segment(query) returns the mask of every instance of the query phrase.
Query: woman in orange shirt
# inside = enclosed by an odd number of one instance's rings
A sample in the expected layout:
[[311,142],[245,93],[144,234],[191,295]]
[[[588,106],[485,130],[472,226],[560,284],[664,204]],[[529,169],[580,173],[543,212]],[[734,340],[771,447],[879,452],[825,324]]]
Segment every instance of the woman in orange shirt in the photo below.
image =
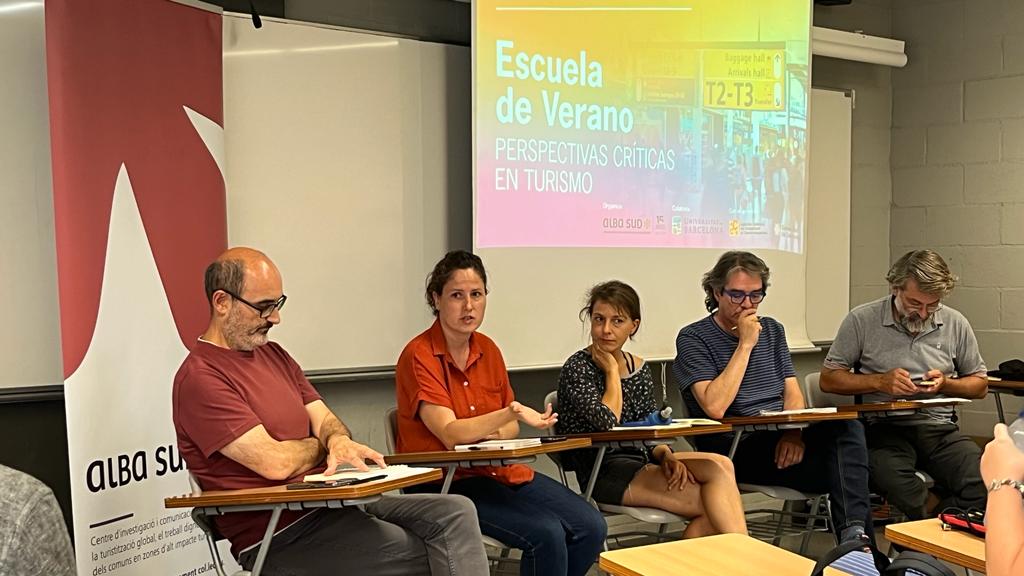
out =
[[[486,273],[479,257],[463,250],[448,253],[429,274],[426,291],[427,301],[437,319],[430,328],[416,337],[404,348],[396,367],[398,452],[450,450],[456,445],[487,439],[517,438],[520,422],[545,430],[558,420],[549,405],[543,414],[515,401],[501,352],[491,339],[477,331],[485,316],[487,289]],[[520,574],[583,575],[597,559],[608,529],[600,513],[567,487],[521,464],[511,466],[460,468],[449,492],[469,497],[476,505],[482,533],[522,551]],[[440,491],[440,484],[418,486],[407,491]]]

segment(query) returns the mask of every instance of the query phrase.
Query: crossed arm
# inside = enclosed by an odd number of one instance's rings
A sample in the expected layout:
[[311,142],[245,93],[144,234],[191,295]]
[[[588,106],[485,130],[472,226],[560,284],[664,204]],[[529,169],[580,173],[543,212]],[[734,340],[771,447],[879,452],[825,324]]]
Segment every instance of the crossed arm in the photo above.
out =
[[360,469],[367,469],[363,459],[370,459],[384,468],[385,463],[381,454],[352,440],[349,430],[327,407],[322,400],[317,400],[305,406],[314,435],[304,439],[279,441],[273,438],[262,424],[253,427],[220,450],[226,456],[270,480],[285,480],[314,467],[326,458],[327,470],[333,471],[338,463],[349,463]]

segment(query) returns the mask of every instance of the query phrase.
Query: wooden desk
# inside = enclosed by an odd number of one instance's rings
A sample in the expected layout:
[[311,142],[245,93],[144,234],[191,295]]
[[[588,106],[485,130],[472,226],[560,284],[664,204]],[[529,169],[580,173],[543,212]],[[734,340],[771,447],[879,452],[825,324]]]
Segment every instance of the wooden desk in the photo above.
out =
[[986,567],[985,556],[985,540],[961,531],[943,531],[940,520],[936,518],[888,525],[885,529],[885,535],[893,544],[932,555],[942,560],[979,572],[985,572]]
[[505,450],[437,451],[404,453],[385,456],[385,463],[390,464],[404,464],[447,469],[441,493],[447,493],[453,480],[455,469],[461,467],[488,466],[502,466],[519,463],[533,462],[537,455],[574,449],[591,447],[590,439],[585,437],[576,437],[557,442],[542,443],[537,445]]
[[212,507],[225,507],[243,505],[297,504],[300,506],[289,506],[290,509],[321,507],[309,503],[327,501],[361,501],[389,491],[395,490],[422,483],[441,479],[442,475],[440,470],[432,469],[415,475],[391,480],[383,480],[352,486],[330,487],[295,490],[288,490],[285,485],[263,488],[209,491],[165,499],[165,508]]
[[[743,576],[759,574],[778,576],[805,576],[811,573],[816,562],[745,535],[733,534],[723,534],[708,537],[677,541],[605,552],[600,555],[599,567],[615,576],[652,576],[684,574],[688,576]],[[838,570],[826,568],[825,575],[836,576],[846,574]]]
[[831,413],[818,413],[736,417],[722,419],[722,423],[732,425],[735,433],[728,457],[733,458],[743,433],[749,431],[781,430],[804,429],[817,422],[827,421],[856,419],[859,415],[854,412],[837,412]]
[[[164,499],[165,508],[192,508],[192,518],[201,526],[209,525],[207,517],[236,512],[259,512],[270,511],[271,515],[252,570],[252,576],[259,576],[282,511],[322,508],[335,508],[370,503],[379,499],[382,493],[426,482],[438,480],[442,475],[440,470],[432,469],[408,476],[390,480],[386,479],[353,486],[292,490],[288,490],[285,485],[252,489],[209,491]],[[212,552],[216,545],[211,538],[209,542]]]
[[913,400],[900,400],[885,402],[876,402],[860,404],[852,404],[837,406],[837,410],[842,413],[847,412],[857,413],[858,415],[869,414],[885,417],[894,417],[910,415],[923,408],[953,406],[965,403],[952,398],[949,402],[932,402],[924,403]]
[[654,446],[673,443],[676,438],[683,437],[728,432],[732,430],[732,426],[724,424],[716,425],[700,425],[685,427],[668,425],[656,428],[646,427],[638,427],[583,434],[571,435],[569,439],[586,438],[591,442],[592,447],[597,448],[593,469],[583,494],[585,500],[590,501],[604,457],[608,449],[635,448],[645,449]]
[[1006,424],[1006,420],[1001,395],[1004,394],[1010,394],[1016,396],[1024,396],[1024,382],[1020,381],[1007,380],[989,376],[988,379],[988,392],[993,395],[996,404],[999,422]]
[[643,441],[661,439],[673,439],[681,437],[721,433],[732,431],[733,427],[728,424],[720,424],[716,425],[701,425],[686,427],[678,427],[668,426],[656,428],[628,428],[583,434],[570,435],[570,438],[589,438],[594,446],[601,442],[612,442]]

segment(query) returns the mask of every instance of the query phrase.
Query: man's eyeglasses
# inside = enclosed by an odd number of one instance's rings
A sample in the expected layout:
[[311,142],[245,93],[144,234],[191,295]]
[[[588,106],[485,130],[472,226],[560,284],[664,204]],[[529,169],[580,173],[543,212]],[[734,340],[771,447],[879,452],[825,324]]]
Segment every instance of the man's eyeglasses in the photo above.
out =
[[267,303],[258,304],[254,304],[228,290],[222,288],[220,290],[226,293],[235,299],[249,306],[258,312],[260,318],[265,319],[269,318],[274,312],[282,309],[287,299],[287,295],[283,295],[275,301]]
[[904,303],[908,308],[917,309],[924,308],[926,312],[930,314],[935,312],[942,308],[941,300],[928,304],[926,304],[915,299],[907,297],[901,290],[904,296]]
[[745,299],[749,297],[751,304],[759,304],[765,297],[767,293],[763,290],[758,290],[750,292],[746,292],[739,290],[723,290],[723,292],[730,300],[734,304],[741,304]]

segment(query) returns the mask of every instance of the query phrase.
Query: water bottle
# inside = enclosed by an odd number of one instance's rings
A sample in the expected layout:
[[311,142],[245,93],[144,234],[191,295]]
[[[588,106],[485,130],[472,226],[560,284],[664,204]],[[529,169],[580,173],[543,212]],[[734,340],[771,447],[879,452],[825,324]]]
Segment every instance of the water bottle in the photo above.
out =
[[1014,422],[1011,423],[1008,429],[1011,438],[1018,449],[1024,452],[1024,411],[1022,411]]
[[620,425],[627,427],[638,426],[651,426],[672,424],[671,416],[672,410],[671,406],[666,406],[661,410],[650,413],[647,417],[640,421],[624,422]]

